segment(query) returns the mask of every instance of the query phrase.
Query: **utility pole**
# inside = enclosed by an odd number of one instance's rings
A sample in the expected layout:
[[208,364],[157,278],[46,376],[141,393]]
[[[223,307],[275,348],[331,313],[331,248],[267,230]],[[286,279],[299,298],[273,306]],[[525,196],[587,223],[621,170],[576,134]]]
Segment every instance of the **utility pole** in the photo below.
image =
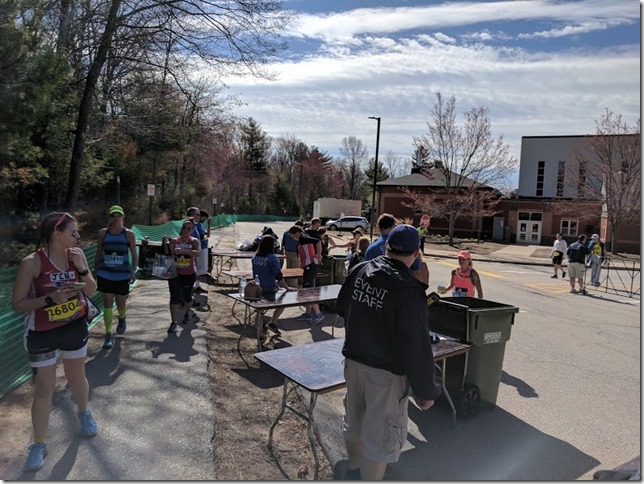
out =
[[380,129],[381,117],[370,116],[369,119],[373,119],[377,120],[377,130],[376,147],[374,163],[373,177],[372,196],[370,224],[370,238],[373,242],[373,229],[375,222],[375,206],[376,188],[378,168],[378,159],[379,147]]

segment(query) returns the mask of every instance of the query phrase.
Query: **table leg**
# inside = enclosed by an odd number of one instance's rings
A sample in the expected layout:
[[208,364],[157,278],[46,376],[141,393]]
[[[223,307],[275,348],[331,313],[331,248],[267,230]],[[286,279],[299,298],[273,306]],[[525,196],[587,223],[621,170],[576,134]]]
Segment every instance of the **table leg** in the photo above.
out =
[[[240,344],[246,328],[247,326],[251,326],[250,322],[251,316],[251,310],[248,305],[244,305],[244,316],[243,321],[241,321],[242,326],[237,343],[237,349],[238,353],[241,353]],[[237,319],[234,313],[233,316]],[[236,300],[235,304],[238,302]]]
[[258,310],[256,312],[256,317],[255,321],[256,329],[257,340],[258,350],[260,353],[262,350],[261,338],[263,327],[263,315],[262,311]]
[[283,389],[283,394],[281,408],[279,413],[274,420],[270,428],[269,433],[269,439],[268,443],[269,449],[272,449],[272,445],[273,433],[274,429],[277,424],[281,419],[287,407],[287,396],[289,392],[287,390],[289,379],[285,378]]
[[224,266],[224,265],[228,264],[228,269],[231,270],[233,270],[232,269],[235,259],[229,256],[225,262],[222,262],[222,271]]
[[314,418],[313,414],[317,399],[317,393],[313,392],[310,393],[310,400],[306,415],[305,415],[294,408],[287,403],[287,398],[291,391],[295,390],[297,387],[296,383],[289,392],[288,387],[289,379],[285,378],[283,389],[282,405],[279,413],[274,420],[269,431],[268,447],[272,450],[273,431],[287,409],[291,410],[294,413],[301,418],[307,421],[307,432],[310,445],[313,455],[315,464],[314,475],[314,480],[318,480],[319,470],[319,459],[315,445],[314,424]]
[[334,332],[335,326],[337,322],[339,316],[336,312],[332,326],[332,337],[334,337]]
[[453,418],[453,426],[456,427],[456,410],[452,400],[446,387],[446,363],[447,359],[446,358],[441,361],[441,384],[444,395],[445,395],[452,410]]
[[[239,331],[239,338],[237,338],[237,353],[241,354],[241,339],[242,339],[244,335],[244,331],[246,328],[246,323],[248,316],[248,308],[249,307],[244,304],[244,319],[240,321],[239,320],[235,314],[233,312],[233,316],[240,322],[242,326],[240,330]],[[233,303],[233,308],[234,310],[235,306]],[[235,304],[237,304],[237,301],[235,301]]]
[[314,458],[315,464],[314,476],[314,480],[318,481],[319,465],[319,460],[314,440],[314,422],[313,411],[316,403],[317,397],[317,393],[311,391],[310,396],[310,401],[308,410],[307,427],[309,441]]
[[[224,260],[224,256],[213,256],[213,268],[215,272],[217,281],[217,284],[221,283],[220,282],[221,277],[226,261]],[[231,286],[232,284],[232,277],[231,279]]]

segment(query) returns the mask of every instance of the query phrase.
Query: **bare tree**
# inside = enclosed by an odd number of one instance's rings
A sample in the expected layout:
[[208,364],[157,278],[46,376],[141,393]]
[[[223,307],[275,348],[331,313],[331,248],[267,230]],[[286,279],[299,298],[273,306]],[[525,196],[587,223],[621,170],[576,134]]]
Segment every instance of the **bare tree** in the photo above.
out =
[[343,138],[340,152],[343,158],[340,167],[347,184],[348,192],[348,197],[355,200],[362,199],[361,188],[365,178],[363,170],[363,166],[369,158],[368,150],[361,140],[353,136]]
[[514,170],[518,162],[509,152],[509,146],[503,142],[503,137],[493,138],[488,110],[482,107],[474,108],[465,113],[465,123],[460,127],[456,122],[456,101],[453,95],[446,103],[439,92],[431,113],[431,120],[427,123],[428,131],[426,135],[414,139],[415,147],[425,155],[423,162],[425,166],[424,175],[439,179],[441,183],[440,193],[428,194],[407,193],[415,205],[427,213],[434,213],[448,220],[449,226],[448,232],[449,244],[453,244],[453,235],[456,220],[462,217],[479,217],[494,214],[498,193],[492,188],[496,185],[506,184],[507,179]]
[[621,116],[606,109],[600,120],[596,122],[596,135],[588,137],[584,147],[580,150],[577,156],[582,175],[586,171],[595,175],[592,179],[599,180],[599,183],[586,183],[586,198],[600,200],[602,204],[602,214],[606,217],[611,229],[611,253],[617,253],[620,230],[624,227],[639,221],[641,212],[641,162],[640,123],[639,118],[634,126],[628,125]]
[[269,164],[270,167],[284,174],[288,183],[292,184],[295,180],[295,175],[298,168],[308,156],[308,148],[304,142],[296,138],[294,134],[286,134],[274,139],[272,145],[272,149]]
[[[65,206],[67,210],[74,210],[80,187],[80,177],[94,99],[109,54],[119,56],[112,47],[135,44],[141,46],[129,61],[162,71],[164,76],[171,76],[180,86],[181,69],[187,69],[198,60],[206,62],[212,70],[212,76],[227,73],[238,75],[250,74],[268,78],[272,75],[261,67],[263,63],[286,45],[276,40],[290,18],[290,14],[282,9],[281,2],[270,0],[246,0],[216,1],[186,0],[177,2],[160,0],[135,0],[127,3],[120,0],[112,0],[103,4],[88,2],[85,13],[91,15],[87,29],[92,32],[97,41],[80,50],[85,56],[78,66],[88,65],[81,83],[81,94],[74,136]],[[65,3],[61,9],[60,29],[71,28],[71,9]],[[61,29],[61,45],[66,45],[72,36]],[[78,22],[84,23],[89,17],[85,16]]]
[[392,150],[388,150],[383,157],[379,160],[379,164],[385,167],[388,174],[389,178],[397,178],[409,174],[409,166],[407,161],[402,157],[396,155]]

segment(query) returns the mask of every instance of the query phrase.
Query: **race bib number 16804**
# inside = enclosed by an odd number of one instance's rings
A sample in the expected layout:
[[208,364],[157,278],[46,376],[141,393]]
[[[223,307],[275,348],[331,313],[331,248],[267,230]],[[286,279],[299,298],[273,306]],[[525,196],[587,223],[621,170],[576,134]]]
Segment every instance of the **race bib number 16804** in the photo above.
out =
[[48,315],[50,322],[56,322],[65,321],[73,318],[81,309],[80,300],[77,298],[50,307],[44,308]]

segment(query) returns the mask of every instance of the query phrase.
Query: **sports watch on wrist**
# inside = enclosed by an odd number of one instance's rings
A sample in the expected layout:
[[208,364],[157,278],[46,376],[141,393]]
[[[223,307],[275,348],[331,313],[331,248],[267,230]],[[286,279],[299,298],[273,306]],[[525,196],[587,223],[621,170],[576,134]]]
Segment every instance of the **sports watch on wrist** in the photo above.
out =
[[90,272],[89,269],[85,269],[87,270],[81,272],[80,270],[78,273],[78,275],[81,276],[87,276],[89,273]]
[[55,303],[51,297],[50,296],[46,296],[45,298],[46,306],[51,306],[55,304]]

